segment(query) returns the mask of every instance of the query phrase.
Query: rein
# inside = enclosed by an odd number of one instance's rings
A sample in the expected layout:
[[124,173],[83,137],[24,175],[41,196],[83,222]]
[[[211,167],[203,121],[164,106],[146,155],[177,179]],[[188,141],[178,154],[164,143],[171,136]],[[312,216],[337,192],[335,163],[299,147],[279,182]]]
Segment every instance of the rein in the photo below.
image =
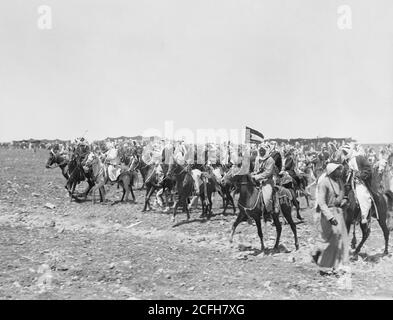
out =
[[[262,195],[262,191],[257,189],[258,191],[257,199],[252,207],[247,207],[244,205],[239,202],[241,201],[238,201],[238,206],[239,206],[244,209],[245,212],[248,217],[249,218],[250,218],[249,213],[248,215],[247,211],[253,211],[256,207],[260,201]],[[241,182],[240,185],[251,186],[255,187],[255,185],[251,183],[247,182]]]
[[156,168],[153,168],[152,173],[145,179],[145,183],[148,182],[149,182],[149,181],[153,175],[156,171]]

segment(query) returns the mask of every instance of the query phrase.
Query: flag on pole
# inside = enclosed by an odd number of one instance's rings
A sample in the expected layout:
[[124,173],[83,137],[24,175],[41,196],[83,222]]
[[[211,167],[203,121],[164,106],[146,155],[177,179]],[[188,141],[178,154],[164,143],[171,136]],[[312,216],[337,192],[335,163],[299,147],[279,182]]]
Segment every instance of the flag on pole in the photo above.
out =
[[260,132],[256,130],[249,127],[246,127],[246,133],[245,142],[248,143],[262,143],[264,139],[264,135]]

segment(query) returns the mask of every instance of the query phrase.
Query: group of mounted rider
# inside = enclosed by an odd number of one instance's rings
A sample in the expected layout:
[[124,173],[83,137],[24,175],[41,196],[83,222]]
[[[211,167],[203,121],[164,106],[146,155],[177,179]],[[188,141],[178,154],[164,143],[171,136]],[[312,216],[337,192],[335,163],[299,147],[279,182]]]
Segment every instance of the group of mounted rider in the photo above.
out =
[[[212,195],[215,191],[222,197],[224,210],[230,205],[236,214],[235,194],[240,192],[237,205],[240,211],[233,227],[233,232],[240,221],[256,221],[259,234],[259,214],[281,230],[278,216],[282,213],[294,232],[297,247],[296,227],[292,220],[291,214],[292,208],[296,207],[297,219],[303,220],[300,214],[299,196],[305,196],[308,204],[311,187],[318,184],[326,174],[327,165],[337,163],[344,168],[343,182],[346,186],[346,197],[352,199],[355,207],[346,222],[348,229],[355,220],[361,223],[364,238],[368,236],[370,212],[378,219],[384,232],[387,247],[388,231],[385,223],[380,221],[380,215],[387,217],[387,209],[391,207],[393,154],[390,146],[381,149],[378,156],[372,149],[364,150],[360,146],[330,142],[318,151],[298,143],[294,145],[284,144],[279,145],[273,141],[266,141],[260,144],[251,144],[245,147],[231,144],[207,144],[203,146],[187,144],[183,141],[172,142],[164,139],[158,142],[142,145],[135,141],[119,144],[111,142],[89,144],[84,138],[76,139],[68,150],[60,147],[52,149],[46,167],[58,166],[67,180],[66,187],[72,199],[79,201],[87,196],[91,190],[95,202],[95,192],[99,191],[101,201],[105,201],[105,184],[116,184],[124,189],[121,201],[127,200],[130,192],[135,202],[133,189],[140,176],[146,191],[143,210],[151,209],[150,199],[155,192],[158,205],[165,211],[169,210],[171,201],[174,221],[178,208],[182,208],[190,219],[189,211],[196,206],[197,201],[201,198],[202,208],[202,217],[212,215]],[[88,186],[83,193],[75,194],[75,186],[82,181],[87,181]],[[318,199],[318,187],[314,197]]]
[[[171,162],[175,162],[182,166],[187,166],[187,170],[191,173],[194,183],[193,192],[194,196],[189,207],[193,206],[200,193],[200,187],[203,181],[203,177],[209,176],[213,179],[216,191],[220,192],[221,179],[226,171],[230,169],[233,164],[239,164],[239,152],[233,144],[223,145],[207,144],[202,148],[192,145],[186,145],[184,141],[172,142],[163,139],[157,143],[150,143],[144,146],[135,141],[119,144],[111,142],[89,144],[84,138],[79,138],[70,146],[56,145],[51,149],[47,167],[55,164],[60,167],[64,176],[67,180],[67,188],[73,197],[74,186],[82,181],[87,180],[91,188],[84,193],[85,198],[93,185],[96,177],[101,174],[105,182],[116,182],[122,172],[138,171],[136,164],[155,169],[149,171],[150,177],[141,176],[145,185],[145,177],[150,181],[157,180],[156,188],[158,192],[158,204],[162,205],[161,197],[163,192],[162,182],[168,179],[168,166]],[[330,142],[318,152],[307,146],[297,143],[293,146],[288,144],[279,145],[273,141],[251,146],[249,165],[249,172],[255,181],[261,185],[264,199],[270,212],[277,201],[276,186],[281,186],[290,189],[297,210],[299,205],[297,198],[300,194],[304,195],[309,205],[310,188],[321,174],[325,171],[327,163],[336,161],[343,158],[343,152],[348,149],[338,146],[337,142]],[[352,147],[350,149],[367,159],[367,164],[371,166],[368,170],[378,166],[378,171],[386,189],[389,182],[389,171],[392,166],[392,151],[390,146],[381,150],[379,156],[371,148],[365,152]],[[93,174],[93,164],[100,159],[100,170]],[[361,184],[357,189],[361,198],[363,193]],[[139,178],[133,175],[133,183]],[[297,217],[301,219],[298,209]],[[102,187],[100,193],[105,191]],[[275,209],[279,210],[276,204]]]

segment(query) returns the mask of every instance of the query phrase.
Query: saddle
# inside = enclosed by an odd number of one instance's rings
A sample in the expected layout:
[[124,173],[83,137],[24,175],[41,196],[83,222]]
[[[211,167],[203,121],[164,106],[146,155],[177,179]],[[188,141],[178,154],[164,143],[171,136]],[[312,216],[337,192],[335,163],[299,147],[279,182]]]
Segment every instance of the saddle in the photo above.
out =
[[111,164],[107,165],[106,166],[106,173],[109,179],[113,182],[117,181],[118,178],[121,172],[121,168],[117,166],[115,166]]
[[284,202],[290,205],[293,199],[293,195],[291,191],[291,190],[281,186],[275,186],[275,192],[277,193],[280,203]]

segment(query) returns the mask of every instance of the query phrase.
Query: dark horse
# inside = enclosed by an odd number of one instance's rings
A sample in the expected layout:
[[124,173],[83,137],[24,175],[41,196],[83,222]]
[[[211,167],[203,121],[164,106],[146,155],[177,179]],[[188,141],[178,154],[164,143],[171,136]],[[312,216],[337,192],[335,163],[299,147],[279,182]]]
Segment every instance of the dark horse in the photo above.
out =
[[[171,191],[175,182],[167,176],[169,165],[162,163],[161,166],[164,173],[164,178],[162,182],[158,181],[156,171],[156,164],[148,164],[143,161],[140,157],[134,156],[131,162],[130,167],[130,171],[133,172],[139,170],[141,174],[146,188],[145,203],[142,212],[145,212],[148,207],[151,211],[150,199],[154,192],[159,189],[163,188],[165,193],[166,190]],[[166,196],[166,203],[168,207],[168,199]]]
[[222,214],[225,215],[229,204],[233,206],[234,214],[236,214],[236,207],[234,203],[234,200],[231,193],[236,189],[233,184],[228,181],[225,183],[223,179],[223,177],[228,170],[230,169],[228,165],[223,165],[217,164],[219,165],[213,165],[214,170],[219,170],[219,178],[216,178],[216,190],[223,200],[223,210]]
[[77,201],[81,200],[74,195],[76,185],[85,180],[87,180],[88,186],[83,194],[84,199],[86,200],[88,194],[94,185],[94,181],[91,169],[86,173],[83,168],[83,164],[84,158],[76,153],[75,152],[72,156],[70,161],[68,165],[68,171],[69,177],[67,181],[66,188],[68,190],[71,200],[74,199]]
[[[371,187],[371,192],[375,202],[375,206],[373,202],[367,218],[369,223],[360,225],[362,233],[362,239],[356,248],[356,245],[355,229],[356,223],[360,221],[361,217],[361,213],[359,205],[357,203],[356,197],[351,185],[347,184],[345,186],[345,194],[348,198],[349,204],[345,210],[344,209],[346,226],[349,234],[352,223],[353,225],[353,231],[352,248],[355,248],[354,254],[355,258],[370,234],[371,228],[371,217],[377,218],[378,221],[383,233],[385,242],[384,255],[388,254],[389,235],[390,231],[387,224],[389,217],[389,211],[393,211],[393,193],[389,191],[382,193]],[[378,182],[378,175],[373,171],[371,186],[376,186]],[[378,212],[378,217],[377,217],[376,208]]]
[[169,166],[167,174],[168,177],[174,177],[175,181],[176,181],[177,197],[173,207],[173,221],[176,222],[176,215],[178,207],[182,206],[183,210],[187,215],[187,220],[191,219],[188,207],[188,199],[192,194],[194,186],[193,178],[191,174],[191,167],[188,165],[181,165],[174,161],[168,165]]
[[201,173],[201,177],[202,183],[200,186],[200,188],[199,192],[202,204],[202,211],[201,218],[207,216],[205,217],[210,218],[212,213],[212,195],[216,190],[216,181],[212,174],[209,170],[206,171]]
[[[61,170],[62,174],[66,179],[67,180],[69,179],[68,168],[69,160],[67,157],[62,155],[58,153],[54,153],[53,150],[50,150],[49,157],[47,161],[46,166],[47,169],[52,168],[59,167]],[[55,167],[51,166],[55,165]]]
[[282,188],[283,187],[289,190],[292,196],[291,204],[291,211],[292,209],[292,205],[295,207],[296,211],[297,216],[296,214],[297,219],[303,221],[304,219],[300,214],[300,206],[299,202],[297,198],[297,190],[295,186],[295,182],[293,178],[292,177],[292,181],[282,184]]
[[[240,222],[245,221],[251,218],[255,221],[261,244],[261,251],[265,250],[261,225],[262,214],[265,217],[266,209],[263,200],[261,190],[256,186],[251,177],[250,174],[245,174],[239,175],[233,172],[235,170],[231,170],[224,176],[224,180],[228,180],[231,181],[239,188],[240,194],[238,202],[239,213],[232,227],[230,242],[232,242],[236,228]],[[294,235],[296,251],[299,247],[296,225],[293,221],[291,214],[291,206],[289,202],[285,201],[280,201],[281,210],[285,218],[290,225],[291,228]],[[276,229],[276,241],[273,250],[275,252],[279,251],[279,244],[282,228],[279,218],[279,214],[273,213],[273,219]]]

